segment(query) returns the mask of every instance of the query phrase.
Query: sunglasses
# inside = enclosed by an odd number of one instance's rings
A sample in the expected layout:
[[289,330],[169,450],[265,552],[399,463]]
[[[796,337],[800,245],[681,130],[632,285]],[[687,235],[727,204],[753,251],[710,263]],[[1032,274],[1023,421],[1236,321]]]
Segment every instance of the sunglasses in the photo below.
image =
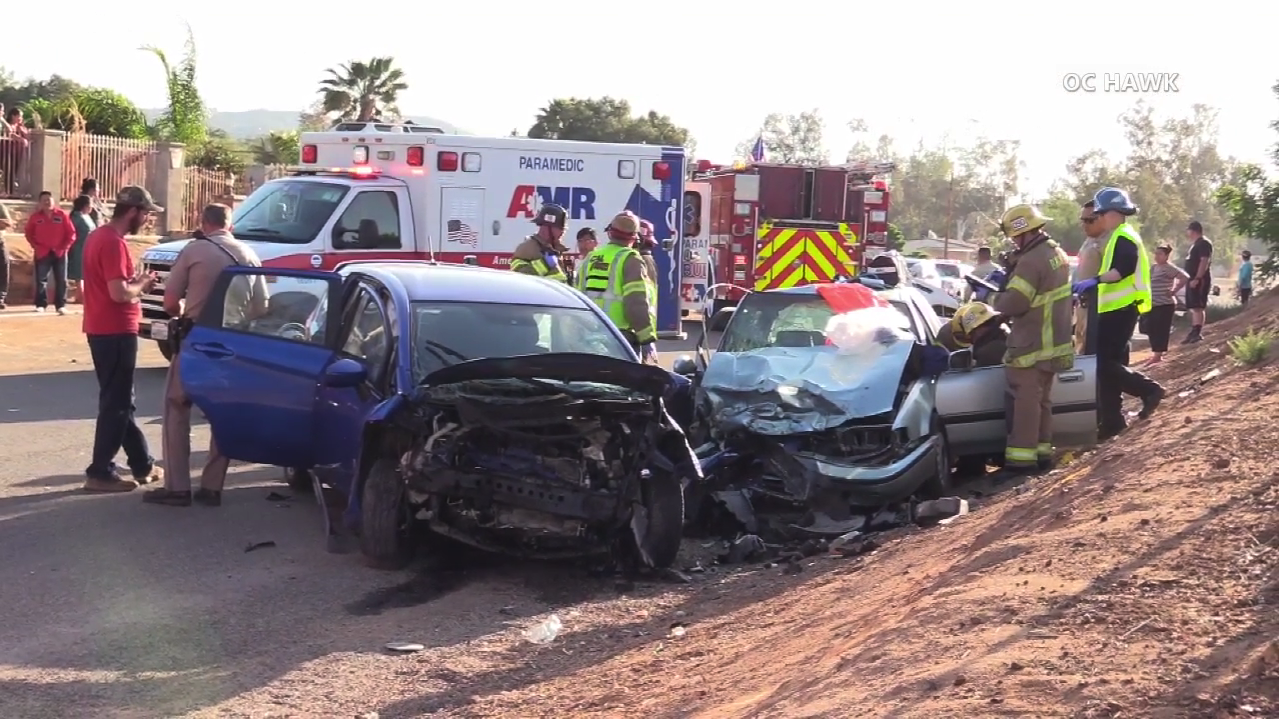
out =
[[1084,217],[1080,220],[1085,224],[1092,224],[1099,218],[1096,216],[1092,216],[1088,217]]

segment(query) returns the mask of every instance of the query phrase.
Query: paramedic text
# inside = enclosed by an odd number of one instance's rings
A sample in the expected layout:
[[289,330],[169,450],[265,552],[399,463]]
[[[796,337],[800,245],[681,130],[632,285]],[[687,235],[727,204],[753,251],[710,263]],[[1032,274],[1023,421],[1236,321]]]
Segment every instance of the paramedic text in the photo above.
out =
[[1068,73],[1062,77],[1062,85],[1067,92],[1102,93],[1178,93],[1179,73]]
[[583,172],[585,168],[583,159],[567,157],[561,157],[519,156],[519,169],[524,170],[564,172]]

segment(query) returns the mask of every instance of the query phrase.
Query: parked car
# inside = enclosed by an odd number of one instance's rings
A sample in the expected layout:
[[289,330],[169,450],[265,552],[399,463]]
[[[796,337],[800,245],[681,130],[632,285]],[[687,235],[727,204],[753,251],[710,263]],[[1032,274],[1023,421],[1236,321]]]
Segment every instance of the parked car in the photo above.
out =
[[[651,566],[669,566],[679,548],[683,522],[682,485],[701,476],[682,430],[665,411],[663,399],[678,381],[666,370],[641,363],[620,332],[590,300],[562,284],[500,270],[419,262],[359,262],[333,272],[240,267],[228,269],[180,352],[180,377],[191,399],[205,413],[221,452],[234,459],[291,468],[295,478],[312,476],[346,498],[345,524],[358,533],[363,554],[376,566],[395,566],[407,559],[414,519],[430,531],[483,549],[529,557],[555,557],[620,552]],[[224,311],[226,290],[243,274],[322,284],[319,303],[305,324],[260,319],[244,324],[233,309]]]
[[965,275],[970,274],[973,270],[973,266],[954,260],[943,259],[932,261],[941,280],[943,289],[954,298],[962,300],[968,285],[963,279]]
[[906,258],[905,262],[913,279],[912,286],[924,295],[936,314],[941,317],[951,317],[960,305],[966,283],[961,279],[954,283],[950,283],[944,278],[933,260],[921,258]]
[[[725,453],[752,460],[754,476],[743,476],[740,462],[727,476],[730,487],[744,482],[761,489],[808,502],[815,510],[845,512],[903,501],[915,495],[937,496],[949,490],[952,468],[969,462],[985,468],[987,459],[1004,455],[1007,430],[1007,385],[1003,366],[974,368],[971,349],[951,354],[951,369],[935,379],[922,375],[919,360],[923,346],[933,343],[942,324],[923,295],[912,286],[886,287],[875,279],[859,281],[897,311],[895,325],[851,353],[828,343],[825,328],[836,312],[816,285],[746,295],[721,337],[715,354],[701,353],[698,362],[683,358],[674,369],[694,376],[699,407],[692,431],[707,468],[722,462]],[[1061,446],[1089,446],[1096,443],[1096,357],[1082,355],[1071,370],[1059,373],[1052,393],[1055,443]],[[723,481],[711,477],[710,486],[724,486]]]

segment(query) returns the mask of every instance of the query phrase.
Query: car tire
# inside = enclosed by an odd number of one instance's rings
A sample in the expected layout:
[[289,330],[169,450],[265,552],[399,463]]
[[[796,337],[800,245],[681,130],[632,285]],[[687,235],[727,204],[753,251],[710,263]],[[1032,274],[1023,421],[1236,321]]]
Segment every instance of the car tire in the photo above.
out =
[[307,469],[291,468],[284,468],[284,480],[288,487],[298,493],[313,493],[314,488],[313,477],[311,471]]
[[671,566],[675,561],[681,546],[685,521],[685,510],[684,489],[682,483],[677,475],[659,470],[651,473],[649,479],[641,487],[642,502],[647,513],[647,526],[644,534],[646,540],[643,554],[647,554],[655,568],[662,569]]
[[988,469],[987,462],[987,457],[982,455],[966,455],[958,458],[956,462],[955,473],[959,478],[968,479],[977,478],[986,474]]
[[930,426],[930,435],[939,435],[941,439],[941,445],[936,464],[936,470],[932,477],[921,486],[918,494],[924,499],[936,499],[951,495],[953,490],[953,482],[951,472],[951,463],[947,437],[944,425],[939,415],[935,411]]
[[361,490],[361,513],[360,546],[366,565],[379,569],[394,570],[403,568],[411,558],[410,535],[404,482],[400,475],[397,459],[388,456],[377,459],[369,469]]
[[156,344],[161,354],[167,362],[172,362],[173,356],[172,348],[168,342],[161,342],[157,341]]

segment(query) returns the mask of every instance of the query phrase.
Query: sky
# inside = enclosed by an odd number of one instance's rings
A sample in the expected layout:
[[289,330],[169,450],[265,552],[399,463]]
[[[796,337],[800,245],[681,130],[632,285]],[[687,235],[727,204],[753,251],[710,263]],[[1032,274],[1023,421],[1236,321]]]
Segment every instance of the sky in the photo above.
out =
[[[1041,1],[1034,11],[1024,3],[984,0],[963,4],[901,0],[880,3],[811,1],[787,4],[791,15],[771,16],[775,3],[653,0],[617,4],[564,0],[543,6],[487,0],[431,5],[287,4],[278,0],[229,0],[179,9],[182,4],[136,0],[129,13],[96,13],[80,22],[57,20],[56,49],[43,33],[10,33],[4,41],[4,66],[20,77],[56,74],[121,92],[143,108],[165,106],[164,78],[154,57],[136,48],[149,43],[180,57],[187,22],[197,39],[199,87],[208,105],[218,110],[300,110],[314,101],[324,69],[354,59],[391,54],[411,84],[398,103],[407,114],[437,117],[479,135],[503,135],[530,127],[539,108],[555,97],[619,96],[639,111],[658,110],[692,131],[700,158],[729,162],[738,143],[755,135],[765,114],[818,109],[827,122],[826,143],[838,162],[854,140],[845,125],[853,117],[867,121],[871,140],[886,132],[904,149],[918,142],[966,144],[978,137],[1021,140],[1025,191],[1041,196],[1071,158],[1096,147],[1119,155],[1127,147],[1116,118],[1141,98],[1163,116],[1184,115],[1198,102],[1218,108],[1223,153],[1261,164],[1279,136],[1268,127],[1279,111],[1272,87],[1279,79],[1272,43],[1279,5],[1233,0],[1189,4],[1133,0],[1120,4]],[[1106,72],[1117,78],[1134,73],[1177,74],[1176,91],[1116,92],[1102,86]],[[1097,92],[1067,92],[1065,76],[1097,73]]]

